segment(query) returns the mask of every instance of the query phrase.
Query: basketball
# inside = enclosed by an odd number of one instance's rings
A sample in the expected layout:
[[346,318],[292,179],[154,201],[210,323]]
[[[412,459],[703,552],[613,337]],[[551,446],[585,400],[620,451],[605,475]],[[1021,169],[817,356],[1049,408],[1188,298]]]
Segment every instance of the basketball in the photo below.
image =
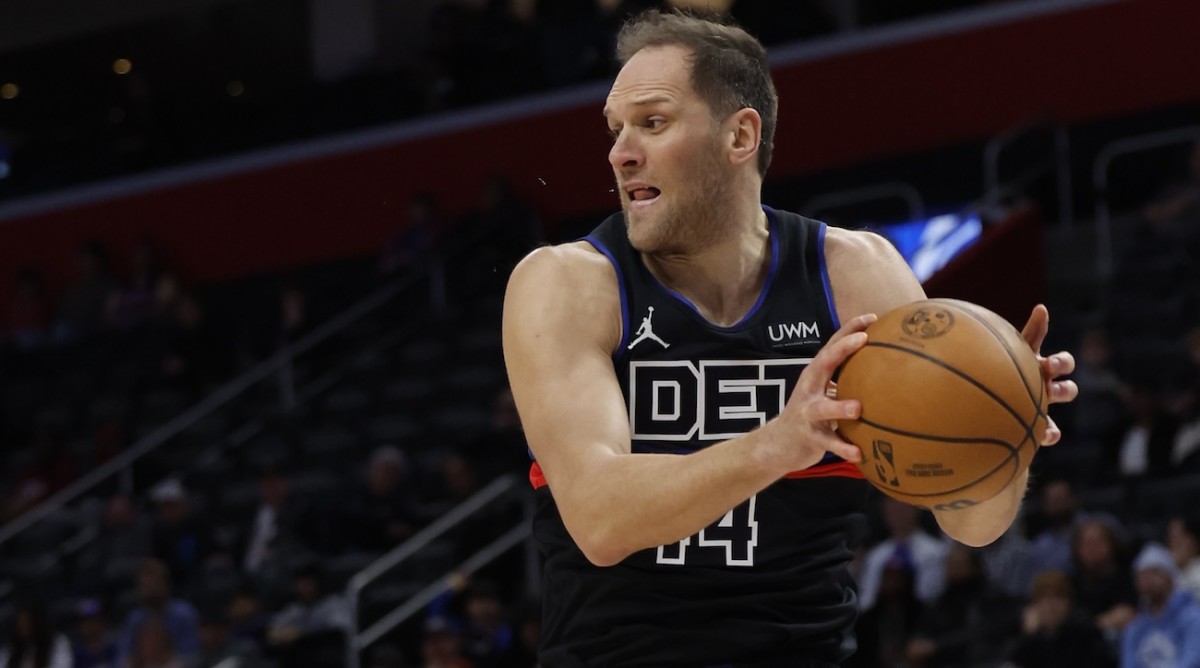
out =
[[993,497],[1029,466],[1046,426],[1048,399],[1036,356],[1017,330],[1000,316],[972,303],[949,299],[930,299],[895,308],[867,328],[868,343],[844,363],[837,378],[837,399],[858,399],[862,405],[861,419],[838,421],[838,433],[863,451],[858,466],[869,482],[886,494],[907,503],[936,510],[966,508]]

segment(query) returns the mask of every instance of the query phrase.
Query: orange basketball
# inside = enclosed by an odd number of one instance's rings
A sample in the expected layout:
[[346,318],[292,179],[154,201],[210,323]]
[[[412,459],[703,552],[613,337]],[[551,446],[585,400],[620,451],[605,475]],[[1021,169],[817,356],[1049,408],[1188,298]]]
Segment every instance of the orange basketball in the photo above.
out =
[[861,419],[839,421],[838,434],[860,448],[864,455],[858,466],[869,481],[886,494],[907,503],[933,509],[965,508],[993,497],[1030,465],[1046,426],[1048,399],[1036,357],[1017,330],[1000,316],[972,303],[948,299],[932,299],[908,304],[886,314],[867,328],[868,343],[845,362],[836,381],[838,399],[858,399],[862,406]]

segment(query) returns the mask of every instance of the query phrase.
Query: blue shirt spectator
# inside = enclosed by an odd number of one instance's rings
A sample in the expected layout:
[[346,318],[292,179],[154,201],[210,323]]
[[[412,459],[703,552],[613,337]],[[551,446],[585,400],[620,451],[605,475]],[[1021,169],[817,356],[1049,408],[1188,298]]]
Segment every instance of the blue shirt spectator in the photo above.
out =
[[1122,641],[1121,668],[1200,668],[1200,608],[1185,591],[1175,589],[1178,570],[1168,551],[1160,545],[1150,544],[1141,552],[1134,565],[1142,608],[1126,629]]
[[199,650],[199,614],[189,602],[171,598],[170,576],[165,564],[156,560],[147,560],[139,570],[137,587],[140,605],[129,612],[118,645],[120,662],[123,666],[132,654],[140,630],[149,621],[156,620],[163,626],[175,651],[181,657],[188,659],[198,656]]

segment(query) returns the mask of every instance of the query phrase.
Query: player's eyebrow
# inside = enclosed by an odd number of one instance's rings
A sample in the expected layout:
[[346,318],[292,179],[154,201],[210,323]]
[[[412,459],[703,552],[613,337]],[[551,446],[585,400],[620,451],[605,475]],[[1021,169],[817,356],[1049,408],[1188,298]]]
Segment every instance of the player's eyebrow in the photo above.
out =
[[[633,100],[629,104],[633,106],[646,106],[654,104],[674,102],[674,99],[665,95],[654,95]],[[606,118],[610,116],[611,110],[606,104],[602,111],[602,115]]]

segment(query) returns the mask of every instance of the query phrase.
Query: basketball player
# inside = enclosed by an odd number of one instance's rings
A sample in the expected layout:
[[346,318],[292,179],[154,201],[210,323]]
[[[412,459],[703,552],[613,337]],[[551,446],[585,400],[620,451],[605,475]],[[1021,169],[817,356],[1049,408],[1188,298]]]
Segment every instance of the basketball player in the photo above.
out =
[[[504,313],[504,349],[512,388],[536,462],[530,474],[540,500],[534,531],[545,558],[541,663],[548,668],[643,666],[834,666],[854,650],[855,590],[848,570],[851,537],[862,525],[867,486],[854,465],[861,453],[833,432],[834,420],[859,416],[858,402],[833,399],[832,375],[839,364],[866,342],[864,330],[878,314],[925,296],[916,278],[886,240],[867,233],[846,231],[761,205],[760,189],[771,155],[777,103],[763,46],[742,30],[692,17],[651,12],[633,19],[619,34],[618,55],[623,64],[603,109],[614,142],[609,155],[623,207],[583,241],[539,249],[522,261],[510,279]],[[935,513],[944,532],[968,545],[987,545],[1010,526],[1025,489],[1024,475],[995,498],[970,508]],[[1074,367],[1070,354],[1060,353],[1041,360],[1052,401],[1069,401],[1077,391],[1072,381],[1054,380]],[[1048,313],[1038,306],[1023,333],[1036,352],[1046,332]],[[1060,433],[1051,425],[1042,442],[1053,445]]]

